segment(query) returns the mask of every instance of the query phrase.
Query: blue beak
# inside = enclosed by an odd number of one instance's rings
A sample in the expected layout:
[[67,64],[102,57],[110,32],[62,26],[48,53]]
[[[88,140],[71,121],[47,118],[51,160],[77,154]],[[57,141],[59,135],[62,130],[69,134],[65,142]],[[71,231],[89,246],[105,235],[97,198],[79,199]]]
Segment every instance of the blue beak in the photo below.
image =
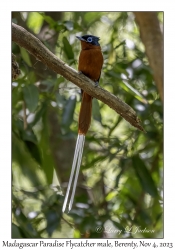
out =
[[86,41],[86,40],[79,36],[76,36],[76,38],[77,38],[81,41]]

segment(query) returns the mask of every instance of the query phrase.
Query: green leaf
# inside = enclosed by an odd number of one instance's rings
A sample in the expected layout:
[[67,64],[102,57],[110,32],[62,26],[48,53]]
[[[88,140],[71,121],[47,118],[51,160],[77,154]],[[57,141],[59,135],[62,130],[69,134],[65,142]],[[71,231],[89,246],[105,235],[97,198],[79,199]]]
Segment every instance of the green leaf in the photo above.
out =
[[65,79],[65,78],[61,76],[60,75],[57,79],[56,84],[58,85],[66,80]]
[[13,223],[12,224],[12,238],[23,238],[23,236],[21,235],[19,227]]
[[37,139],[32,129],[28,128],[25,130],[24,130],[23,126],[23,122],[20,120],[19,119],[16,123],[19,129],[21,138],[23,141],[28,141],[32,142],[36,144],[37,143]]
[[95,120],[100,122],[101,124],[101,116],[99,103],[97,99],[93,99],[92,111],[92,115]]
[[38,110],[37,111],[35,114],[35,117],[33,121],[30,125],[32,127],[40,120],[46,110],[47,105],[47,101],[45,101],[45,102],[41,104],[41,108]]
[[58,228],[60,222],[60,218],[62,217],[59,217],[57,211],[49,210],[48,210],[45,215],[46,217],[47,224],[47,228],[46,229],[49,236],[50,238],[52,235],[52,234],[56,228]]
[[43,23],[43,19],[42,15],[37,12],[29,12],[28,15],[27,21],[27,25],[30,29],[34,31],[35,35],[36,34],[40,31],[40,29]]
[[108,193],[105,199],[107,202],[112,200],[113,198],[117,196],[118,191],[112,191]]
[[16,87],[12,89],[12,107],[14,108],[18,102],[22,100],[22,98],[21,89],[18,87]]
[[157,189],[155,184],[150,173],[146,167],[144,161],[141,160],[138,156],[134,156],[132,159],[133,163],[133,166],[135,170],[141,185],[144,191],[154,197],[157,196]]
[[117,176],[116,179],[116,188],[118,188],[120,179],[122,176],[124,172],[124,171],[123,167]]
[[[13,181],[13,183],[18,183],[18,185],[23,185],[21,186],[26,187],[27,183],[29,183],[25,181],[27,180],[31,182],[33,186],[36,186],[41,185],[41,180],[39,179],[39,175],[41,172],[37,167],[36,161],[34,161],[30,154],[28,150],[26,150],[25,142],[24,142],[20,139],[13,133],[12,134],[12,154],[13,170],[15,171],[16,175],[14,175],[15,177]],[[44,183],[45,185],[45,182],[43,178]]]
[[40,200],[39,199],[39,193],[36,189],[35,193],[34,191],[27,191],[23,189],[20,190],[20,191],[29,198],[34,199]]
[[[41,133],[41,137],[39,142],[39,146],[42,153],[42,163],[41,167],[43,170],[47,179],[47,183],[50,184],[52,183],[53,177],[54,167],[53,154],[51,150],[50,141],[50,128],[48,122],[48,114],[47,109],[44,113],[42,117],[43,121],[43,125]],[[57,136],[56,134],[55,136]]]
[[62,123],[61,123],[65,130],[66,129],[67,131],[67,128],[68,130],[71,124],[72,124],[73,118],[76,102],[76,98],[75,96],[71,96],[66,102],[64,108],[62,118]]
[[81,234],[79,230],[75,229],[74,232],[74,236],[72,237],[77,238],[81,238]]
[[38,104],[39,96],[38,88],[34,85],[33,84],[25,86],[24,85],[23,92],[24,100],[25,100],[27,108],[32,112],[34,112]]
[[36,160],[39,165],[41,165],[42,162],[41,161],[40,151],[37,145],[34,143],[30,141],[25,141],[25,143],[28,149],[31,154],[32,157]]
[[123,232],[125,231],[124,226],[123,228],[122,224],[119,223],[113,220],[112,221],[112,222],[117,228]]
[[67,38],[65,37],[63,37],[63,48],[66,55],[68,59],[74,59],[74,53],[73,52],[72,47],[69,42]]
[[53,29],[58,32],[63,31],[67,30],[66,29],[66,26],[61,23],[63,22],[54,21],[54,20],[51,16],[47,15],[43,14],[45,13],[40,13],[44,19],[49,25],[50,29]]
[[100,17],[104,14],[101,12],[86,12],[84,16],[84,20],[88,23],[92,23],[95,22],[95,21],[100,19]]
[[141,208],[139,216],[141,219],[141,221],[144,221],[144,224],[150,225],[151,223],[151,218],[147,211],[146,212],[143,208],[142,210]]
[[73,26],[74,26],[72,21],[65,21],[64,24],[67,30],[73,30]]
[[119,48],[121,45],[125,45],[126,44],[125,40],[120,43],[115,47],[113,48],[115,49]]
[[50,92],[51,92],[51,91],[54,87],[55,84],[53,80],[47,79],[48,80],[43,80],[41,81],[42,87],[42,92],[47,92],[45,93]]
[[59,95],[61,94],[57,92],[55,95],[56,100],[58,107],[59,107],[63,108],[66,102],[67,101],[63,95]]
[[21,53],[21,55],[23,59],[27,64],[27,65],[31,67],[32,65],[28,52],[22,47],[20,47]]
[[19,215],[13,215],[16,217],[14,218],[18,220],[18,222],[21,226],[20,228],[18,227],[23,234],[24,235],[23,238],[37,238],[37,237],[39,238],[40,236],[34,228],[32,224],[28,218],[27,217],[21,209]]
[[146,104],[148,103],[146,99],[134,88],[131,86],[127,80],[123,80],[125,81],[120,82],[120,86],[125,90],[129,92],[135,96],[135,98],[136,98],[140,101]]

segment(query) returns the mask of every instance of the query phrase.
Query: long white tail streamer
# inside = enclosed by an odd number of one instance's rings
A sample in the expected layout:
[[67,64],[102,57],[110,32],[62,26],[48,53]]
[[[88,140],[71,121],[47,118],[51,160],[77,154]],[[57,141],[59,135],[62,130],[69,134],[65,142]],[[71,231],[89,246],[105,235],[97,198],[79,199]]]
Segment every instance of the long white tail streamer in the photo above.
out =
[[[85,136],[83,135],[78,135],[76,144],[74,156],[71,173],[68,185],[66,194],[63,205],[62,212],[64,212],[67,206],[71,185],[72,187],[72,193],[69,202],[68,209],[68,213],[71,209],[73,204],[75,192],[77,184],[78,177],[81,163],[83,151],[84,146]],[[73,182],[73,178],[74,176],[74,180]],[[75,177],[74,175],[75,173]]]

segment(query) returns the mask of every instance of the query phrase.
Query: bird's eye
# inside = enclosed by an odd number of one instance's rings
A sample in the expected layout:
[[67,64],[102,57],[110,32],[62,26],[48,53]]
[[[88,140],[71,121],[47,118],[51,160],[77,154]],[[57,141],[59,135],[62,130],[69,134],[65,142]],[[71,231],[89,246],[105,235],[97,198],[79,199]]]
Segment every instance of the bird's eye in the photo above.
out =
[[92,41],[92,37],[88,37],[87,42],[91,43]]

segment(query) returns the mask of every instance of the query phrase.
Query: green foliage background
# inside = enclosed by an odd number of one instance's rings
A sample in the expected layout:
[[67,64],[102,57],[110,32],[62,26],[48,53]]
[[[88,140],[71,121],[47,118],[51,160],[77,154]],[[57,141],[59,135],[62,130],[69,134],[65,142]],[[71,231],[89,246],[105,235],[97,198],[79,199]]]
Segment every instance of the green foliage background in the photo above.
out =
[[[80,176],[75,198],[73,210],[68,214],[62,214],[61,210],[68,180],[70,173],[77,133],[77,126],[80,103],[80,91],[77,86],[51,71],[33,57],[24,49],[12,42],[12,51],[15,55],[21,71],[20,77],[12,83],[12,238],[19,238],[159,238],[163,237],[163,138],[162,134],[163,126],[163,109],[143,45],[140,39],[138,27],[135,22],[133,12],[67,12],[63,13],[15,12],[12,15],[12,21],[22,26],[39,38],[48,48],[67,64],[76,69],[81,45],[74,35],[89,34],[99,36],[104,58],[104,63],[100,81],[100,85],[130,105],[137,113],[147,133],[142,133],[134,128],[106,105],[97,100],[93,99],[93,113],[91,126],[86,138]],[[161,26],[163,21],[163,13],[157,13]],[[97,230],[102,226],[103,230]]]

